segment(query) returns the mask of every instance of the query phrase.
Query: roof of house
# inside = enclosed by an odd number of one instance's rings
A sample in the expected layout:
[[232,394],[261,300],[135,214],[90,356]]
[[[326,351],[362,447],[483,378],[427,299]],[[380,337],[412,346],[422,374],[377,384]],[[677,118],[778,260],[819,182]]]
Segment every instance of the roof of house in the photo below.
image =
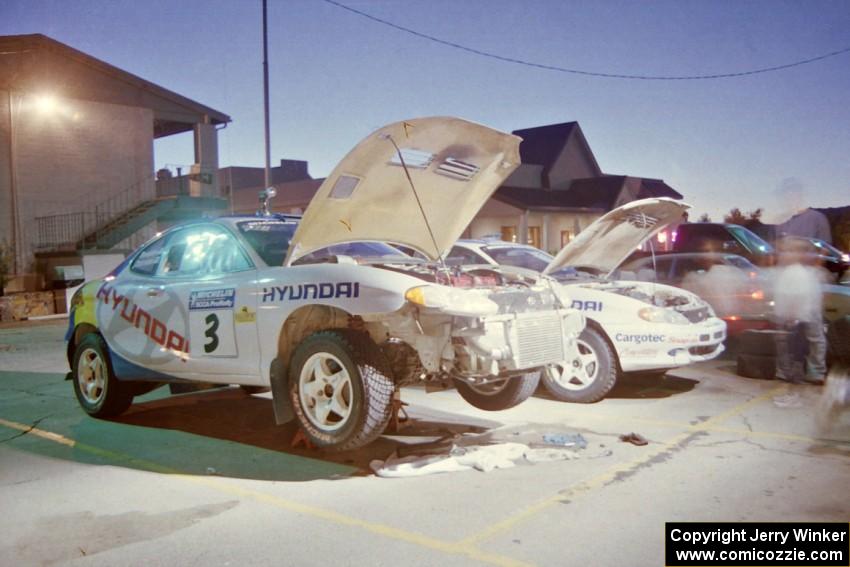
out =
[[641,183],[641,189],[638,195],[639,199],[654,197],[668,197],[676,199],[681,199],[684,197],[674,189],[668,185],[661,179],[642,178]]
[[[607,211],[616,207],[630,177],[606,175],[601,177],[585,178],[574,180],[568,189],[564,190],[530,189],[532,188],[502,186],[495,193],[493,198],[522,209],[549,209]],[[655,197],[669,197],[681,199],[681,195],[661,180],[652,179],[630,178],[641,182],[638,194],[627,200]]]
[[589,164],[593,170],[601,172],[594,156],[577,122],[566,122],[555,124],[517,130],[512,133],[523,138],[520,148],[521,160],[523,164],[537,164],[543,166],[542,181],[544,186],[549,186],[548,178],[551,168],[563,153],[569,139],[573,136],[577,136]]
[[42,34],[0,36],[0,89],[39,93],[47,89],[63,97],[148,108],[154,111],[154,137],[160,137],[192,130],[194,125],[199,123],[224,124],[232,119],[227,115],[125,71]]

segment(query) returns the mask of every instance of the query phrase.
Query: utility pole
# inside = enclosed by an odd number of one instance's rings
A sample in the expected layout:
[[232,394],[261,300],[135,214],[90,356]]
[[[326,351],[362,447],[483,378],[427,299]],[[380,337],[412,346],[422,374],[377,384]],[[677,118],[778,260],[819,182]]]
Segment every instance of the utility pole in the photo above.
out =
[[13,265],[13,276],[23,272],[22,266],[21,249],[22,249],[20,219],[17,176],[16,153],[16,130],[14,110],[14,101],[12,87],[8,89],[9,126],[9,151],[10,167],[9,169],[10,181],[12,228],[12,236],[14,248]]
[[268,63],[267,17],[267,0],[262,0],[263,16],[263,68],[264,90],[264,119],[265,141],[265,161],[264,184],[265,188],[271,187],[270,170],[270,138],[269,115],[269,86]]

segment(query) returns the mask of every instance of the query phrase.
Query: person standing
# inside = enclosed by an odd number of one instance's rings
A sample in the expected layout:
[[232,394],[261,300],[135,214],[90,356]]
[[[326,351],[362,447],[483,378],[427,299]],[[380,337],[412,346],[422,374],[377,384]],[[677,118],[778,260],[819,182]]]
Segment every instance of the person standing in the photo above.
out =
[[[777,359],[776,378],[794,382],[803,381],[816,384],[824,384],[826,372],[826,339],[823,325],[821,280],[820,269],[811,264],[811,256],[806,254],[804,245],[792,239],[785,239],[778,242],[779,265],[774,283],[774,315],[778,326],[787,332],[777,334]],[[796,348],[798,335],[809,351],[804,355]]]

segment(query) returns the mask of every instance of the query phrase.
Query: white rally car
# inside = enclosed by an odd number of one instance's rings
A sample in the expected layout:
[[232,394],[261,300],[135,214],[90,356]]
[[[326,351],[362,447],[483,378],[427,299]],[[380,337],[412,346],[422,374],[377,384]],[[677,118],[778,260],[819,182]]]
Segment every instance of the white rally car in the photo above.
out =
[[[481,409],[498,410],[518,404],[533,393],[545,366],[578,356],[577,339],[585,321],[553,279],[500,268],[450,271],[438,261],[501,182],[517,167],[519,138],[455,118],[424,118],[388,125],[369,136],[351,151],[322,184],[303,217],[266,215],[218,218],[174,227],[144,245],[104,279],[87,283],[72,299],[67,350],[76,397],[84,410],[94,416],[116,415],[129,407],[134,396],[166,382],[197,381],[271,388],[277,423],[296,419],[313,444],[339,450],[361,447],[381,434],[390,418],[394,391],[402,385],[429,380],[453,380],[462,397]],[[379,251],[360,259],[346,255],[346,242],[389,241],[412,247],[429,259],[425,261]]]
[[606,214],[582,232],[555,257],[531,246],[491,240],[459,240],[446,257],[449,265],[492,265],[513,266],[552,275],[564,284],[573,305],[587,316],[587,326],[579,338],[580,358],[550,367],[542,379],[548,390],[560,400],[587,403],[599,401],[609,392],[622,373],[636,371],[662,371],[714,358],[723,352],[727,324],[716,316],[708,304],[693,293],[670,286],[640,281],[610,280],[610,276],[637,247],[667,226],[680,220],[689,205],[666,198],[654,198],[631,202]]

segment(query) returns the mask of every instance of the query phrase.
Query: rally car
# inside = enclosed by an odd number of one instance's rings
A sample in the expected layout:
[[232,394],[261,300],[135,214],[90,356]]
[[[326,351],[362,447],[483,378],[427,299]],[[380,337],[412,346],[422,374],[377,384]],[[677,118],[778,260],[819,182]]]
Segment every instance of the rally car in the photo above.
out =
[[563,284],[574,306],[586,315],[587,325],[579,338],[580,358],[549,366],[543,377],[543,383],[552,394],[562,401],[589,403],[603,399],[622,374],[634,371],[661,371],[714,358],[723,352],[727,327],[707,303],[694,294],[671,286],[640,281],[613,280],[608,278],[635,249],[665,227],[680,220],[688,205],[666,198],[654,198],[631,202],[606,214],[583,231],[555,257],[531,246],[492,240],[459,240],[446,256],[449,265],[508,265],[553,275]]
[[[348,154],[323,183],[302,217],[263,214],[204,220],[172,228],[144,245],[104,279],[87,283],[72,298],[67,350],[76,397],[84,410],[97,417],[119,414],[128,408],[134,396],[168,381],[197,381],[271,388],[277,423],[296,419],[311,443],[338,451],[358,447],[380,436],[390,418],[394,391],[402,385],[425,381],[453,381],[462,397],[480,409],[499,410],[518,404],[535,391],[542,367],[578,357],[577,340],[585,322],[558,285],[548,278],[495,267],[450,271],[439,260],[491,194],[519,164],[519,138],[455,118],[425,118],[390,124],[367,137]],[[418,250],[427,260],[380,253],[351,257],[345,242],[394,242]]]

